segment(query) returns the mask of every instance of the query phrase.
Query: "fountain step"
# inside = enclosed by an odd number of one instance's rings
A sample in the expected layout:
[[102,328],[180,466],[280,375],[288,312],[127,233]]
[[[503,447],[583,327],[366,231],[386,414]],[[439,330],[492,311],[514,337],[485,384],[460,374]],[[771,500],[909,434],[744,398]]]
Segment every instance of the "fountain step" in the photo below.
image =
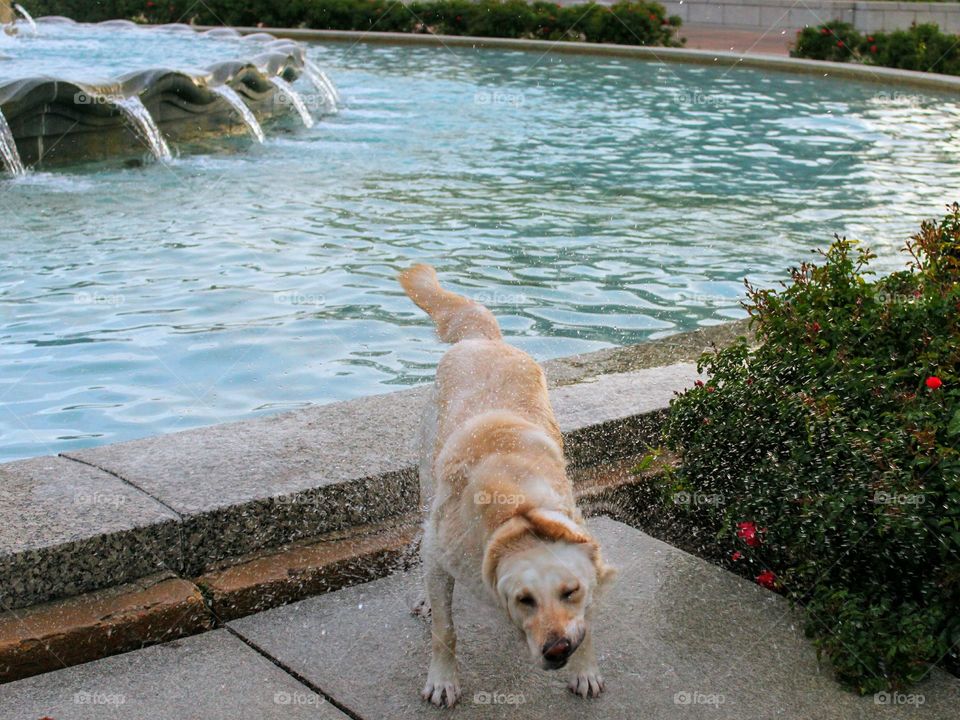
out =
[[[397,518],[416,510],[418,491],[415,471],[417,427],[427,388],[418,389],[303,409],[299,411],[67,453],[66,457],[37,459],[0,465],[0,496],[0,597],[7,608],[15,609],[135,580],[165,568],[189,578],[230,560],[359,525]],[[609,462],[642,452],[646,440],[651,439],[673,393],[691,384],[696,374],[690,363],[636,370],[645,365],[695,358],[712,340],[722,343],[744,329],[740,324],[666,338],[662,341],[545,363],[573,467]]]
[[[176,637],[191,635],[221,623],[317,595],[346,588],[406,569],[418,560],[420,514],[415,513],[372,525],[364,525],[235,560],[190,581],[166,572],[128,584],[0,614],[0,682],[16,680],[121,653]],[[637,460],[631,457],[619,463],[575,471],[572,478],[580,503],[594,508],[599,494],[623,491],[647,480],[631,471]]]

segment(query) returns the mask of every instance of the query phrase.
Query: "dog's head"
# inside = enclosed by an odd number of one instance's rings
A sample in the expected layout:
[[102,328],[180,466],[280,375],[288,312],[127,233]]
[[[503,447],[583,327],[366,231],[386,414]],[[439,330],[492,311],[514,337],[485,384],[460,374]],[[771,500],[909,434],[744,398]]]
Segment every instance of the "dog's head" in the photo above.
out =
[[597,542],[567,516],[557,511],[534,509],[515,516],[501,526],[488,543],[484,558],[484,578],[512,619],[523,631],[534,661],[547,670],[562,668],[584,639],[588,630],[589,608],[614,578],[617,572],[603,562]]

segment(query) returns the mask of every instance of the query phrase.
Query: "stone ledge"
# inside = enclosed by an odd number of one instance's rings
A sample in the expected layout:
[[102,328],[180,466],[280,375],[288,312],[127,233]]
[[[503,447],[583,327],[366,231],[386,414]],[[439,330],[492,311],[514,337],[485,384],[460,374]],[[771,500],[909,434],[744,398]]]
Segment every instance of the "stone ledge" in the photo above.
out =
[[63,668],[207,630],[213,627],[213,619],[198,588],[188,581],[166,574],[143,579],[138,582],[22,610],[0,614],[0,683],[7,682]]

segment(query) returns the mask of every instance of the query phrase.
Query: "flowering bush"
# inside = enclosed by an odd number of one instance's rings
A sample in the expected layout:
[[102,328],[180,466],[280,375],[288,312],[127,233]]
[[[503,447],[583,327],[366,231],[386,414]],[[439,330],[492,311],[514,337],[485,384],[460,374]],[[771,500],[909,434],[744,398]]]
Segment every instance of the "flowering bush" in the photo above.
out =
[[154,23],[181,22],[216,25],[294,27],[322,29],[404,32],[428,32],[440,34],[598,42],[638,45],[675,46],[683,43],[675,37],[681,22],[678,16],[667,17],[664,7],[656,2],[644,0],[622,0],[608,7],[589,2],[576,5],[565,5],[539,0],[529,3],[524,0],[413,0],[407,3],[398,3],[391,0],[290,0],[280,3],[273,0],[209,0],[199,3],[188,0],[105,0],[96,4],[79,0],[37,0],[30,5],[37,15],[66,15],[80,21],[97,21],[119,17]]
[[832,21],[816,27],[808,27],[798,33],[791,55],[795,57],[845,62],[849,61],[909,70],[935,72],[960,76],[960,44],[956,35],[941,32],[936,24],[913,25],[910,29],[868,34],[859,33],[851,24],[838,21]]
[[923,678],[933,664],[956,664],[960,642],[960,354],[960,207],[954,205],[941,223],[925,222],[905,247],[910,259],[907,269],[879,279],[869,277],[870,252],[852,241],[837,238],[818,264],[804,264],[792,271],[792,283],[777,291],[748,287],[747,305],[758,344],[752,348],[745,340],[700,359],[712,379],[674,399],[665,432],[666,444],[681,460],[669,479],[670,491],[719,498],[720,502],[681,506],[691,524],[714,531],[732,569],[806,606],[807,629],[841,681],[863,693],[902,688]]

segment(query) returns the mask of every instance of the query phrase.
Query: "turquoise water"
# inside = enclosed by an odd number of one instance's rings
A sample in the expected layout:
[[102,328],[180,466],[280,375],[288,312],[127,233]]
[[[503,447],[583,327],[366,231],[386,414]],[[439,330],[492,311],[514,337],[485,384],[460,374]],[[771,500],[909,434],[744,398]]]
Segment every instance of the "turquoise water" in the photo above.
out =
[[448,284],[492,306],[511,340],[540,359],[635,342],[741,317],[742,278],[772,285],[836,232],[862,238],[877,248],[885,271],[904,264],[897,249],[922,218],[937,215],[960,190],[960,107],[958,99],[815,77],[558,55],[333,44],[310,49],[310,56],[329,73],[344,97],[341,111],[307,131],[295,123],[267,129],[265,146],[243,143],[136,169],[91,167],[0,181],[0,403],[0,455],[5,459],[50,453],[385,391],[428,380],[443,348],[393,280],[397,269],[417,260],[435,263]]

